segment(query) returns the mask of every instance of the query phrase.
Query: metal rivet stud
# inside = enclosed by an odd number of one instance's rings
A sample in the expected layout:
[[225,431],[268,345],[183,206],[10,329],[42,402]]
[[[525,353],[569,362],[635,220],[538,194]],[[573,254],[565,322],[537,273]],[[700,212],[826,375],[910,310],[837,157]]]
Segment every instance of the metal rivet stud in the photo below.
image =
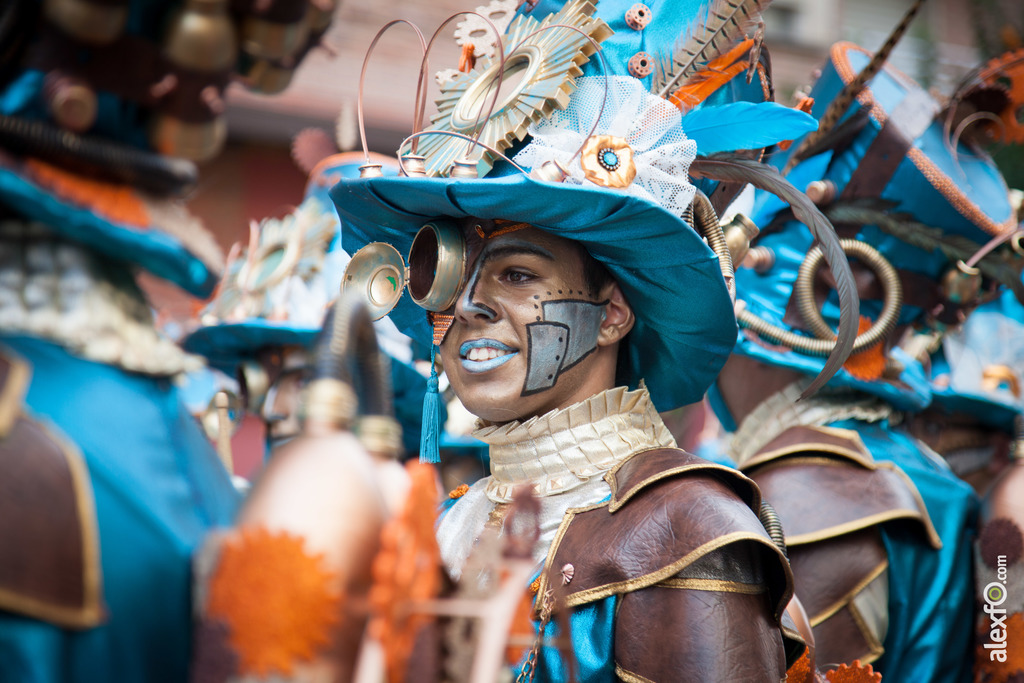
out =
[[631,29],[639,31],[644,29],[650,22],[652,18],[652,14],[649,7],[641,3],[636,3],[625,13],[625,20],[627,24]]
[[637,78],[643,78],[649,75],[653,69],[653,58],[646,52],[641,51],[635,54],[628,62],[628,69],[630,74]]

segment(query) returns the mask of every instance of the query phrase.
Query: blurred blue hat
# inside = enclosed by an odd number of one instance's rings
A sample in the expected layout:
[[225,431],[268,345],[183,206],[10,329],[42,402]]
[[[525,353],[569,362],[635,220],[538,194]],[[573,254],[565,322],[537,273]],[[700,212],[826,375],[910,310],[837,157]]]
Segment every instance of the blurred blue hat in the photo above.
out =
[[[253,226],[249,245],[234,249],[225,274],[214,297],[200,314],[201,325],[183,340],[182,345],[187,351],[205,356],[213,365],[232,375],[242,361],[255,358],[258,351],[267,347],[299,346],[311,349],[321,329],[326,312],[340,291],[342,274],[349,257],[341,247],[341,224],[327,191],[341,179],[358,177],[358,167],[364,163],[364,155],[349,152],[331,155],[320,161],[310,173],[302,202],[289,214],[280,219],[266,219]],[[393,159],[377,157],[389,175],[396,175],[398,166]]]
[[965,413],[978,419],[981,423],[1013,434],[1013,419],[1024,411],[1024,308],[1011,291],[1004,291],[999,297],[978,307],[960,329],[951,331],[944,337],[941,348],[931,356],[931,372],[933,404],[948,413]]
[[[736,331],[731,299],[717,256],[689,222],[686,211],[696,192],[686,170],[696,155],[736,149],[755,149],[797,136],[814,126],[808,116],[764,100],[771,94],[763,68],[748,88],[745,64],[684,113],[654,92],[675,73],[679,45],[702,37],[706,28],[725,24],[705,15],[708,3],[691,0],[661,0],[644,5],[620,0],[558,2],[542,0],[532,11],[523,6],[504,34],[506,73],[526,72],[517,88],[482,125],[479,140],[499,151],[513,150],[519,169],[458,139],[427,133],[420,137],[418,153],[425,156],[428,177],[366,178],[342,181],[330,191],[344,223],[343,247],[352,254],[372,242],[386,242],[406,255],[419,228],[432,219],[474,217],[523,222],[580,244],[616,278],[636,316],[636,324],[620,351],[620,380],[634,387],[643,378],[659,411],[698,401],[732,350]],[[474,134],[476,117],[499,67],[483,50],[476,67],[443,85],[432,129]],[[390,314],[399,329],[429,345],[433,334],[424,311],[404,295]],[[486,178],[440,177],[461,157]],[[542,27],[568,23],[602,44],[599,53],[577,30]],[[558,162],[564,182],[539,179]],[[646,19],[637,22],[635,8],[643,8]],[[616,176],[632,166],[636,177]],[[720,41],[732,47],[741,35]]]
[[[241,74],[254,89],[268,91],[282,88],[299,60],[317,43],[330,22],[330,14],[306,0],[258,2],[157,2],[150,0],[95,2],[87,0],[27,0],[6,5],[0,31],[0,149],[0,204],[25,219],[39,221],[63,237],[124,262],[135,264],[195,295],[208,296],[222,273],[223,253],[178,198],[194,187],[198,175],[193,161],[205,161],[220,151],[226,136],[223,93],[233,74]],[[286,34],[295,39],[282,43],[276,40]]]
[[[770,163],[780,168],[791,166],[787,178],[797,187],[815,191],[815,200],[843,236],[868,245],[859,253],[848,252],[865,266],[857,272],[863,315],[878,324],[888,295],[892,314],[889,326],[878,325],[880,344],[851,359],[829,384],[855,388],[881,397],[900,408],[915,409],[927,406],[932,394],[920,363],[895,345],[906,330],[942,332],[959,323],[975,304],[979,280],[1019,279],[1020,266],[979,263],[980,273],[959,266],[994,237],[1015,229],[1015,217],[1004,181],[987,154],[960,141],[955,147],[944,134],[937,103],[907,76],[886,65],[853,101],[839,126],[811,153],[790,159],[800,149],[799,140],[787,151],[774,155]],[[779,343],[778,330],[813,339],[812,327],[801,310],[797,291],[798,273],[814,243],[813,238],[776,197],[758,191],[751,217],[763,231],[755,242],[761,253],[775,259],[760,268],[737,268],[737,295],[748,313],[775,328],[776,332],[740,331],[736,352],[767,363],[814,375],[822,368],[825,359]],[[819,119],[844,87],[868,64],[871,54],[849,43],[835,44],[810,95],[815,101],[811,114]],[[825,297],[810,273],[801,277],[824,321],[834,330],[838,317],[834,292]],[[890,278],[885,270],[868,251],[875,252],[891,266]],[[897,300],[887,283],[896,279],[903,296]]]

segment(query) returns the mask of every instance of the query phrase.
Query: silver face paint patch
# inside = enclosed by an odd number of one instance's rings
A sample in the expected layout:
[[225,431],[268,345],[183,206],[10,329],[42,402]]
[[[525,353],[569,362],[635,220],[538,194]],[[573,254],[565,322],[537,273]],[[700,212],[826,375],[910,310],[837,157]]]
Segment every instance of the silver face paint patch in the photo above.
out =
[[527,372],[522,395],[528,395],[551,388],[555,385],[560,374],[568,370],[596,349],[601,324],[605,317],[605,302],[598,303],[579,300],[558,300],[542,302],[543,321],[528,324]]

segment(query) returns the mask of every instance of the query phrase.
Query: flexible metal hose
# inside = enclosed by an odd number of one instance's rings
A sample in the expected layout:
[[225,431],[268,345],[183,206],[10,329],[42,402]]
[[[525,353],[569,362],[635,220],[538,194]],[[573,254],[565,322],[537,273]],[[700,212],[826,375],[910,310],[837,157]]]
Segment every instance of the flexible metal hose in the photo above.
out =
[[774,543],[780,550],[784,556],[788,557],[787,549],[783,527],[781,521],[772,505],[766,501],[762,500],[759,512],[759,518],[762,524]]
[[313,381],[324,379],[334,379],[355,387],[359,395],[362,415],[394,416],[389,360],[379,349],[374,328],[367,308],[358,296],[343,292],[336,301],[325,321],[323,335],[318,344],[314,364]]
[[[805,321],[818,338],[814,339],[801,335],[766,321],[750,311],[739,301],[736,311],[737,319],[740,325],[751,330],[760,336],[768,337],[785,346],[810,355],[826,356],[833,350],[835,343],[835,333],[824,320],[817,308],[813,293],[813,278],[821,264],[823,257],[820,247],[814,246],[805,258],[798,272],[795,288],[799,310]],[[866,331],[856,337],[851,353],[857,353],[873,346],[883,339],[894,329],[902,306],[902,288],[897,271],[880,253],[871,246],[857,240],[843,239],[840,244],[846,253],[855,256],[872,268],[881,281],[885,294],[883,309],[877,321]]]
[[734,283],[735,275],[734,267],[726,239],[717,214],[711,202],[704,192],[698,189],[690,208],[692,213],[694,227],[705,238],[712,249],[718,256],[721,271],[731,295],[735,298],[735,287]]
[[195,186],[198,178],[197,168],[192,162],[181,158],[168,157],[110,141],[83,136],[54,127],[44,122],[0,115],[0,148],[92,174],[105,179],[126,183],[157,195],[180,195]]

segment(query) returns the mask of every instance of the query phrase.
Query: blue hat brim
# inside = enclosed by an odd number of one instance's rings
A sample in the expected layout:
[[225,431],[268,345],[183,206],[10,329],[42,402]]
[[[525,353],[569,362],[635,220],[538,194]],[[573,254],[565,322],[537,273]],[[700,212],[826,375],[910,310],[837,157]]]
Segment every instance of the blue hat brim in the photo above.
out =
[[[417,232],[426,221],[439,217],[480,217],[525,222],[550,233],[579,243],[617,279],[637,318],[622,350],[626,376],[619,379],[634,387],[643,378],[659,411],[699,401],[732,350],[737,332],[732,306],[716,255],[686,222],[650,202],[621,193],[591,187],[548,183],[517,174],[476,180],[441,178],[370,178],[340,181],[330,192],[342,220],[342,247],[352,254],[373,241],[384,241],[406,255]],[[423,344],[431,344],[432,334],[424,312],[405,294],[390,315],[401,330]]]
[[55,195],[52,191],[39,186],[17,170],[7,166],[0,166],[0,201],[25,217],[43,223],[53,232],[68,240],[76,242],[116,260],[128,262],[180,287],[189,293],[199,297],[210,296],[218,281],[220,264],[214,266],[203,261],[180,240],[154,225],[144,226],[131,225],[104,216],[88,208],[77,206]]
[[321,328],[300,328],[286,322],[275,322],[255,318],[247,321],[203,326],[194,331],[182,341],[182,348],[188,352],[204,356],[213,367],[233,375],[240,363],[253,358],[258,350],[267,347],[300,346],[311,349]]

